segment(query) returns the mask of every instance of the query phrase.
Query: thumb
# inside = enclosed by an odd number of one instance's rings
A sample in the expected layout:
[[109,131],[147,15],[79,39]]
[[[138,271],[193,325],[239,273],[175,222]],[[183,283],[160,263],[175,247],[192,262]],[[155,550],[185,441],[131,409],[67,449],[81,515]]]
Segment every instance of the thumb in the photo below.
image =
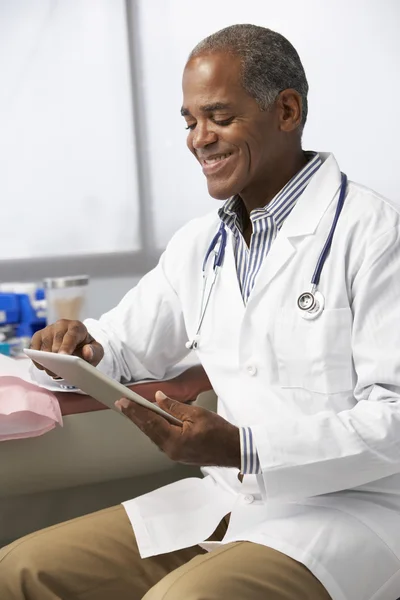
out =
[[176,400],[174,400],[168,397],[161,391],[157,391],[155,395],[155,399],[158,406],[167,412],[176,417],[182,420],[186,416],[187,418],[187,409],[192,407],[189,407]]
[[82,356],[84,360],[95,366],[100,362],[103,357],[104,353],[102,346],[97,342],[93,340],[90,344],[85,344],[82,349]]
[[86,344],[82,349],[82,356],[84,360],[90,363],[91,363],[94,355],[93,349],[91,345],[90,344]]

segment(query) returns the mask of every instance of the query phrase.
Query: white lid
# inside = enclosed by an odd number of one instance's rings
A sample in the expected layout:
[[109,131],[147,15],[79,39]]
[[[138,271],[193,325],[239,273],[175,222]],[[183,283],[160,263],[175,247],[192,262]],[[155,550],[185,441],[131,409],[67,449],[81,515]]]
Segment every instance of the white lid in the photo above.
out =
[[44,287],[47,289],[59,289],[71,287],[84,286],[89,283],[89,276],[85,275],[79,275],[77,276],[73,276],[53,278],[45,278],[43,281]]

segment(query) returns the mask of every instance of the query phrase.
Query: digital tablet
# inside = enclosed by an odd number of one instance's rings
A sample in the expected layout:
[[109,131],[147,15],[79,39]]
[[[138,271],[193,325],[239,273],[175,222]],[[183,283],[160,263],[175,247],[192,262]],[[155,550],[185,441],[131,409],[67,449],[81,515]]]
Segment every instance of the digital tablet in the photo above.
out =
[[68,384],[72,384],[108,407],[122,414],[115,406],[114,402],[120,398],[124,397],[153,411],[161,415],[174,424],[181,425],[182,421],[171,415],[162,409],[156,404],[154,404],[115,380],[111,379],[89,363],[77,356],[27,349],[24,352],[28,357],[65,380]]

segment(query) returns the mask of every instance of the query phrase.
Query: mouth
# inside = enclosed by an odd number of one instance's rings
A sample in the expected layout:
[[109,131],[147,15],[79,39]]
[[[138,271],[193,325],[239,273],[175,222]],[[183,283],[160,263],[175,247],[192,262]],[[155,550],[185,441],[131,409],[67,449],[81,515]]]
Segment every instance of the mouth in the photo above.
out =
[[213,155],[206,159],[204,158],[200,158],[201,163],[203,172],[206,176],[215,173],[220,170],[224,168],[231,158],[233,153],[226,153],[224,154],[218,154]]

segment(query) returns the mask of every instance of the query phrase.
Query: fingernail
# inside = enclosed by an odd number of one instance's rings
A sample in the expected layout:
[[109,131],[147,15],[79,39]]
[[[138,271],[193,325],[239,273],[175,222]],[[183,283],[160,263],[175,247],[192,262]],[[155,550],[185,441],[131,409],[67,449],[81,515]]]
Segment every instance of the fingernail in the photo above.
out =
[[115,405],[119,408],[128,408],[128,407],[131,403],[128,399],[124,398],[122,398],[117,401],[116,401]]
[[157,394],[159,399],[165,399],[168,397],[161,391],[157,391],[156,394]]

